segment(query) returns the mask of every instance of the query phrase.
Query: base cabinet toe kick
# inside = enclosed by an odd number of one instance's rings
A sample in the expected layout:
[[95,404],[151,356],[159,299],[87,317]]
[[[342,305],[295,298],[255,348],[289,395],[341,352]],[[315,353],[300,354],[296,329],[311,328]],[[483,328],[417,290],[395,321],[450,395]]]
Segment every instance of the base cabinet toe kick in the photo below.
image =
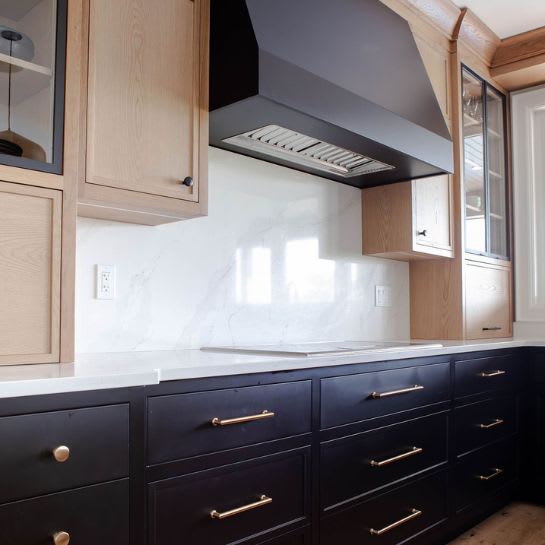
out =
[[95,545],[100,542],[121,545],[328,545],[397,544],[442,545],[516,497],[530,496],[531,488],[545,482],[539,462],[545,448],[540,432],[545,415],[545,349],[518,348],[281,372],[172,381],[151,386],[0,400],[0,463],[0,543],[14,545]]

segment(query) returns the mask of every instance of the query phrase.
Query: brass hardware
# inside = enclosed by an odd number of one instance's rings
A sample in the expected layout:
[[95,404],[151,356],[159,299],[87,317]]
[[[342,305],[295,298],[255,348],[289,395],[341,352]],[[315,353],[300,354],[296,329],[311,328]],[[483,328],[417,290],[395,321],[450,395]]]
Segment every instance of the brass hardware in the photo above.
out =
[[372,392],[370,397],[374,399],[378,399],[398,395],[405,394],[424,389],[424,386],[420,385],[415,385],[410,387],[386,392],[375,392],[377,391]]
[[496,370],[494,371],[484,371],[479,373],[479,376],[485,378],[489,378],[503,375],[507,374],[505,370]]
[[70,536],[69,532],[62,531],[55,533],[53,536],[53,541],[54,545],[68,545],[70,541]]
[[477,478],[482,481],[488,481],[504,473],[504,470],[499,468],[494,468],[492,473],[488,475],[484,476],[482,475],[478,475]]
[[374,467],[380,467],[403,460],[423,452],[423,448],[414,446],[409,451],[387,459],[379,461],[371,460],[370,465]]
[[276,413],[266,410],[265,410],[260,414],[228,419],[221,419],[216,417],[211,420],[211,424],[214,426],[226,426],[235,424],[239,424],[254,421],[261,420],[274,417]]
[[495,418],[491,423],[487,424],[479,424],[479,428],[484,429],[489,429],[495,427],[504,423],[504,420],[499,418]]
[[422,511],[413,508],[411,510],[411,514],[379,530],[372,529],[374,528],[369,529],[370,534],[378,536],[382,535],[394,529],[415,519],[422,515]]
[[254,502],[231,510],[223,512],[219,512],[216,510],[212,510],[210,513],[210,518],[218,520],[222,520],[251,510],[265,506],[272,503],[273,499],[265,495],[261,495],[259,501]]
[[69,447],[63,445],[56,447],[52,452],[53,456],[57,462],[61,463],[65,462],[69,459],[70,455],[70,451]]

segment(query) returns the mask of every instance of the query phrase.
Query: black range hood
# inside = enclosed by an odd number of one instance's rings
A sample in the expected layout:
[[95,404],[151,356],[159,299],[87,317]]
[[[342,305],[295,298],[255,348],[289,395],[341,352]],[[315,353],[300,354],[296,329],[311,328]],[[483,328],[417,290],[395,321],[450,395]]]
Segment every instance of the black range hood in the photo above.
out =
[[435,175],[453,171],[453,155],[451,138],[408,23],[378,0],[211,0],[210,135],[211,145],[304,171],[358,187],[364,187]]

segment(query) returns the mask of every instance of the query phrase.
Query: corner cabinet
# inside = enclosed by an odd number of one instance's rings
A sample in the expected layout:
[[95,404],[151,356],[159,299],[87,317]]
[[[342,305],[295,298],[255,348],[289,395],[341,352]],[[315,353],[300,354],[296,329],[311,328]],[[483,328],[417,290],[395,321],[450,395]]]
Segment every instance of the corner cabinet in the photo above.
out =
[[159,0],[151,3],[132,0],[88,0],[84,3],[85,19],[84,29],[88,34],[88,50],[83,58],[88,67],[85,125],[85,169],[79,187],[78,212],[84,216],[154,225],[204,215],[207,211],[208,83],[209,0]]

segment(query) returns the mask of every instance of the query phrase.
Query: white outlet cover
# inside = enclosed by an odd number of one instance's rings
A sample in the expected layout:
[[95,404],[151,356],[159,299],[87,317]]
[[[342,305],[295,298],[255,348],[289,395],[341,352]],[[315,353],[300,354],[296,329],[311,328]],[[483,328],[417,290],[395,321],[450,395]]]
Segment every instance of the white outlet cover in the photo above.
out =
[[96,298],[102,300],[113,300],[116,296],[116,267],[113,265],[96,265]]
[[377,285],[375,288],[375,307],[392,307],[392,298],[391,294],[392,290],[390,286],[381,286]]

